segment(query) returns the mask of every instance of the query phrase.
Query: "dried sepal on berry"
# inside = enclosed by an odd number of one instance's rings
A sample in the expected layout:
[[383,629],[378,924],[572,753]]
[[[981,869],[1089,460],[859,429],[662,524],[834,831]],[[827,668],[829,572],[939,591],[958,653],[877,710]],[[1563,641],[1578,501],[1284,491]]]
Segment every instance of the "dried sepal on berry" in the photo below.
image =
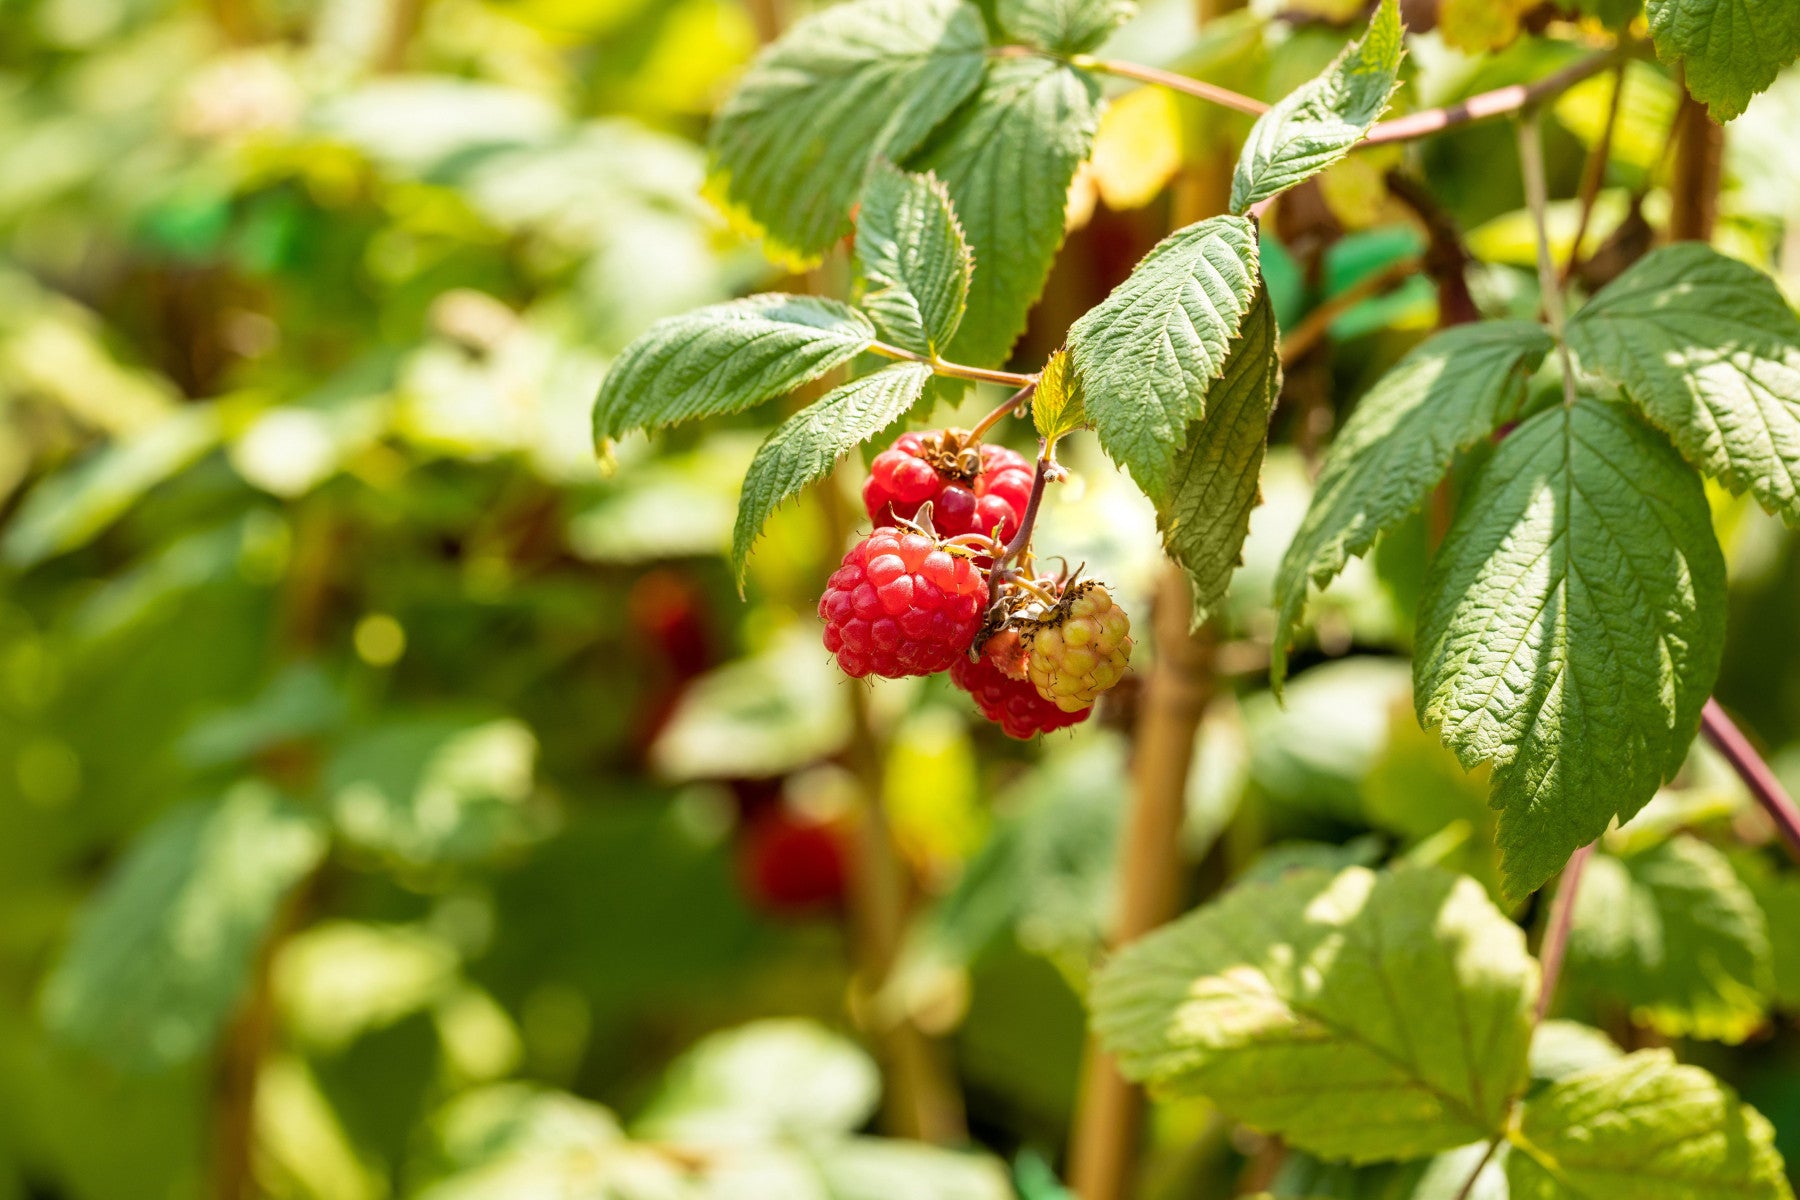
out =
[[1027,654],[1027,676],[1040,695],[1067,713],[1086,708],[1124,676],[1132,646],[1129,618],[1102,584],[1085,581],[1070,588],[1047,617],[1025,623],[1020,630]]
[[967,652],[981,626],[988,580],[966,552],[947,546],[923,532],[909,529],[880,529],[853,546],[830,579],[817,611],[825,621],[824,642],[846,674],[859,678],[870,675],[894,678],[943,672]]

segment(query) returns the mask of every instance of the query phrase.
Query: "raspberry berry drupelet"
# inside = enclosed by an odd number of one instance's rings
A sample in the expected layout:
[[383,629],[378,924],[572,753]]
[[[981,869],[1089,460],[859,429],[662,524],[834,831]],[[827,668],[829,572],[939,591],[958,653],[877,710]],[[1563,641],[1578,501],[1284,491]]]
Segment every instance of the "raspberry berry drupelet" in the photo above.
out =
[[915,530],[879,529],[853,547],[831,577],[817,610],[826,623],[824,645],[836,655],[840,668],[851,677],[927,675],[947,669],[966,654],[981,625],[988,581],[966,553]]
[[1033,468],[1023,456],[1005,447],[970,442],[970,435],[962,430],[948,429],[934,432],[907,432],[874,458],[863,493],[866,509],[878,528],[913,518],[924,503],[932,503],[935,528],[947,537],[971,533],[993,535],[1003,544],[1014,536],[1021,525],[1033,485]]
[[1025,741],[1037,734],[1069,727],[1085,720],[1092,712],[1091,706],[1068,712],[1042,697],[1030,680],[1009,677],[1000,664],[1005,658],[1004,650],[995,655],[995,644],[1009,638],[1017,640],[1016,634],[1003,633],[990,640],[976,659],[960,658],[950,669],[952,682],[970,694],[984,717],[1000,726],[1006,736]]
[[1026,674],[1040,696],[1067,713],[1087,708],[1124,675],[1132,645],[1129,619],[1101,584],[1086,581],[1070,588],[1046,618],[1028,623],[1020,631],[1027,651]]

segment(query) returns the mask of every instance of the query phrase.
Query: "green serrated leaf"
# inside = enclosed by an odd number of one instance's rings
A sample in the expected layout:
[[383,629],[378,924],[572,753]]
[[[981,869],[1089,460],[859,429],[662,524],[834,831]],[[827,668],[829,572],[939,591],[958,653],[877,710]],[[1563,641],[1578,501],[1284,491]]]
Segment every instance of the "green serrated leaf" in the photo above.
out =
[[1305,869],[1268,884],[1247,884],[1123,950],[1097,977],[1090,997],[1095,1030],[1127,1075],[1169,1094],[1202,1094],[1233,1117],[1311,1153],[1361,1162],[1424,1155],[1492,1136],[1504,1129],[1512,1098],[1523,1090],[1538,974],[1519,929],[1497,910],[1476,882],[1433,869],[1411,868],[1380,874],[1355,866],[1336,875]]
[[1791,1200],[1792,1195],[1768,1120],[1741,1102],[1732,1090],[1701,1068],[1678,1064],[1668,1050],[1646,1050],[1566,1077],[1525,1102],[1505,1167],[1512,1200]]
[[1686,85],[1694,97],[1706,103],[1715,121],[1728,121],[1742,113],[1753,96],[1771,86],[1781,68],[1800,56],[1800,7],[1783,0],[1648,0],[1646,7],[1650,29],[1658,58],[1670,65],[1684,68]]
[[1422,724],[1435,725],[1466,767],[1490,760],[1506,894],[1522,898],[1554,874],[1575,849],[1601,835],[1613,818],[1634,814],[1683,761],[1719,665],[1725,624],[1724,566],[1700,482],[1667,442],[1620,405],[1591,399],[1539,413],[1510,434],[1472,482],[1428,577],[1418,623],[1414,697]]
[[1763,1025],[1773,984],[1769,938],[1762,910],[1721,852],[1691,836],[1682,835],[1623,859],[1603,852],[1591,858],[1578,891],[1564,984],[1574,992],[1629,1010],[1634,1020],[1670,1037],[1695,1037],[1739,1043]]
[[1328,451],[1306,518],[1288,548],[1276,580],[1277,627],[1272,648],[1271,678],[1277,688],[1285,676],[1288,647],[1304,611],[1309,585],[1321,588],[1423,502],[1460,452],[1516,417],[1526,398],[1525,382],[1552,347],[1548,333],[1535,322],[1500,320],[1456,327],[1438,333],[1411,351],[1361,399]]
[[637,430],[652,429],[691,419],[740,411],[783,394],[854,358],[875,340],[876,330],[865,316],[844,304],[821,298],[766,293],[660,320],[621,353],[602,383],[592,417],[596,444]]
[[1119,26],[1136,14],[1137,0],[997,0],[996,11],[1001,29],[1008,38],[1061,55],[1073,55],[1094,50]]
[[861,303],[887,338],[915,354],[944,355],[965,312],[973,267],[969,248],[943,184],[932,175],[912,175],[882,161],[873,169],[860,204],[855,242],[857,258],[868,286]]
[[1049,359],[1040,373],[1032,400],[1032,414],[1038,434],[1051,444],[1086,424],[1085,406],[1078,378],[1071,369],[1067,348],[1060,348]]
[[980,84],[986,62],[985,28],[979,9],[961,0],[857,0],[829,7],[797,24],[755,61],[714,122],[709,139],[715,190],[757,224],[776,250],[804,260],[816,257],[849,230],[849,214],[870,162],[879,156],[899,161],[914,151]]
[[287,892],[319,862],[327,843],[318,823],[262,785],[245,783],[214,804],[183,807],[160,820],[138,840],[85,910],[68,950],[50,978],[43,999],[44,1020],[53,1032],[127,1070],[156,1071],[191,1061],[207,1051],[239,1001],[260,946]]
[[1768,275],[1699,243],[1685,242],[1651,252],[1602,290],[1569,323],[1566,336],[1585,367],[1615,380],[1654,423],[1667,432],[1690,461],[1738,493],[1750,490],[1765,508],[1800,528],[1800,321]]
[[1403,31],[1397,0],[1383,0],[1363,38],[1347,46],[1321,75],[1296,89],[1257,120],[1242,151],[1234,175],[1230,204],[1232,213],[1244,214],[1253,206],[1314,175],[1346,155],[1383,114],[1397,85],[1399,66],[1404,53]]
[[1157,518],[1165,549],[1190,580],[1193,625],[1203,623],[1225,595],[1230,579],[1240,563],[1252,511],[1260,501],[1260,476],[1272,410],[1279,391],[1281,374],[1275,319],[1266,289],[1260,289],[1228,353],[1223,372],[1207,398],[1205,415],[1189,425],[1172,469],[1168,500],[1157,507]]
[[1077,169],[1089,153],[1098,124],[1100,89],[1089,75],[1058,61],[1038,57],[995,59],[975,96],[906,165],[913,170],[931,170],[946,184],[976,260],[968,312],[946,358],[979,366],[1001,365],[1024,329],[1029,311],[1041,293],[1064,234],[1068,191]]
[[1095,424],[1103,450],[1129,470],[1141,489],[1159,504],[1170,500],[1176,461],[1190,426],[1205,415],[1208,395],[1223,370],[1233,341],[1253,302],[1259,279],[1258,244],[1252,225],[1241,217],[1217,216],[1177,231],[1154,248],[1120,286],[1071,328],[1068,345],[1084,391],[1089,419]]
[[781,503],[831,473],[840,458],[902,418],[922,396],[932,371],[922,363],[897,363],[837,389],[784,422],[759,448],[744,481],[733,538],[732,558],[734,573],[741,583],[748,554],[768,518]]

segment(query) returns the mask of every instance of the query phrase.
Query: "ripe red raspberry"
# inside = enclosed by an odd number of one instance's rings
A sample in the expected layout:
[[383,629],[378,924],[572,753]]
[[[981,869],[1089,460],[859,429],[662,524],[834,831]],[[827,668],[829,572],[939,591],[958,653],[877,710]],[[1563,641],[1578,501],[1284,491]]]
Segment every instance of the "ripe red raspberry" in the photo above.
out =
[[1123,676],[1132,646],[1128,618],[1099,583],[1080,583],[1070,590],[1049,618],[1028,625],[1021,635],[1027,646],[1027,675],[1041,697],[1068,713],[1086,708]]
[[808,821],[777,810],[758,819],[745,830],[738,849],[739,874],[744,891],[755,905],[776,915],[803,915],[838,904],[844,897],[851,853],[848,831],[831,822]]
[[998,724],[1007,736],[1026,741],[1036,734],[1064,728],[1080,723],[1092,713],[1091,706],[1068,712],[1040,696],[1032,682],[1008,678],[985,648],[977,659],[959,658],[950,669],[951,678],[957,686],[970,693],[983,715],[989,720]]
[[817,609],[826,623],[824,642],[846,674],[858,678],[873,674],[892,678],[933,673],[947,669],[966,652],[981,624],[987,584],[984,575],[966,555],[952,553],[921,533],[879,529],[852,548],[830,579]]
[[998,539],[1004,543],[1017,533],[1033,487],[1033,468],[1026,459],[1013,450],[984,443],[974,447],[965,445],[966,434],[957,429],[931,433],[907,432],[874,459],[863,493],[868,512],[876,526],[893,526],[898,519],[911,519],[926,501],[933,503],[932,522],[938,533],[947,537],[968,533],[991,534],[998,528]]

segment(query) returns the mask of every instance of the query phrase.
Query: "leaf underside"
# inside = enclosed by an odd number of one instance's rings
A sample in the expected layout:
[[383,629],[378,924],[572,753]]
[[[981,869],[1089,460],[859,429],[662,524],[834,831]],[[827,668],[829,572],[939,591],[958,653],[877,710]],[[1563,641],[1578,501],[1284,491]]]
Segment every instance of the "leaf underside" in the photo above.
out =
[[1718,669],[1725,624],[1724,566],[1699,480],[1663,438],[1622,406],[1587,398],[1537,414],[1510,434],[1473,481],[1427,578],[1418,624],[1414,695],[1422,724],[1435,725],[1466,767],[1491,760],[1504,886],[1510,897],[1524,897],[1555,873],[1573,851],[1639,809],[1683,761]]

